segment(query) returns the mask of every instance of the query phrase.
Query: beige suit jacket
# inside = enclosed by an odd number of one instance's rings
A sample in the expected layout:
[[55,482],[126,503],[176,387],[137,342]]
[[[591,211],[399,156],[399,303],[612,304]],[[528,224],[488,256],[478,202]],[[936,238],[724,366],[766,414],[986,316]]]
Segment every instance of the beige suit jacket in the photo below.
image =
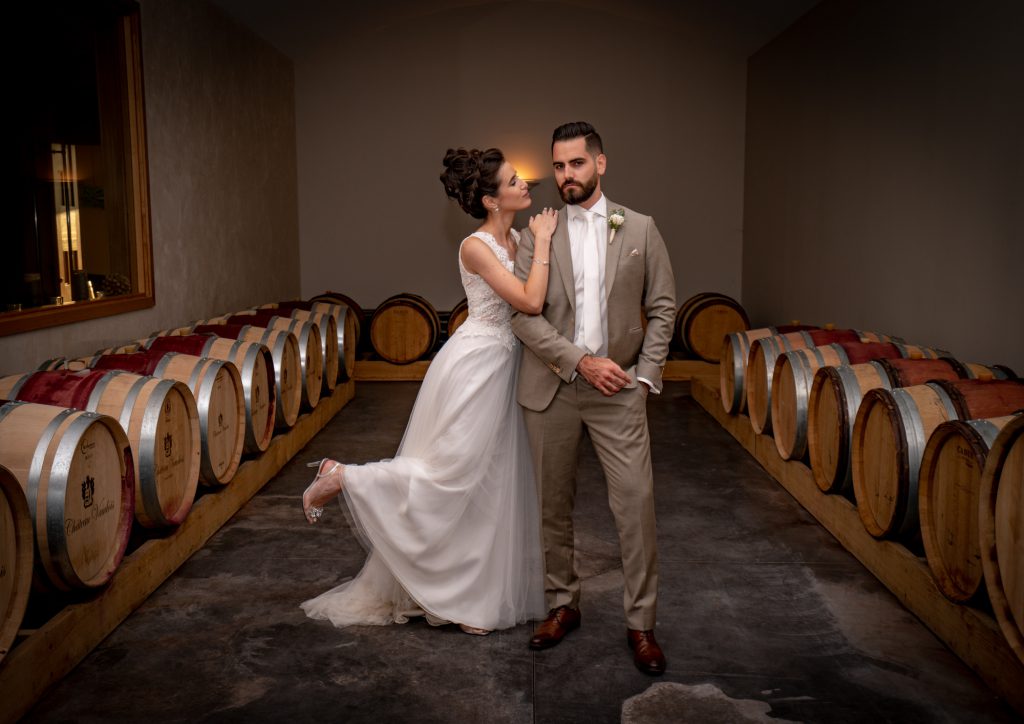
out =
[[[652,382],[655,390],[661,391],[663,370],[673,330],[675,314],[675,283],[667,250],[652,218],[620,206],[609,199],[607,205],[609,215],[615,210],[624,209],[625,222],[612,236],[607,250],[605,278],[608,332],[608,357],[629,373],[634,386],[638,376]],[[547,294],[541,315],[513,314],[512,329],[525,345],[518,379],[518,402],[527,409],[541,411],[548,407],[561,382],[571,382],[577,364],[587,351],[574,345],[576,298],[566,208],[558,211],[558,224],[552,240]],[[527,278],[533,260],[534,240],[528,228],[523,230],[516,261],[516,274],[521,280]],[[645,332],[640,318],[645,310],[648,322]]]

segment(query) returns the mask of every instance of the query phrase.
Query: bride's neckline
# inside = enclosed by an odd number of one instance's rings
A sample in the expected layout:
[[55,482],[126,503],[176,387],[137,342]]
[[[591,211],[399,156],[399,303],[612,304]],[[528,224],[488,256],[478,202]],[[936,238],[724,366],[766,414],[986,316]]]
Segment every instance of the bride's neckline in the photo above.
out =
[[510,248],[501,243],[493,233],[479,228],[473,235],[485,235],[489,237],[493,243],[504,250],[510,259],[514,258],[518,250],[518,235],[514,229],[510,229],[509,236],[515,246]]

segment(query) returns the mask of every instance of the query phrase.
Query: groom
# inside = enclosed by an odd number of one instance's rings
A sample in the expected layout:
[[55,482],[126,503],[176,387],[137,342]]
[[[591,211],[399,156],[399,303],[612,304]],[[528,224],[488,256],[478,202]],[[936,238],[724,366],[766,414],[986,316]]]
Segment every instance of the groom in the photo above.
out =
[[[585,428],[605,473],[609,502],[618,530],[625,584],[623,596],[628,640],[637,667],[648,674],[662,674],[666,660],[655,638],[657,571],[653,485],[646,408],[646,395],[659,393],[675,315],[674,280],[666,247],[652,219],[611,202],[602,194],[601,183],[607,164],[600,136],[589,123],[575,122],[556,128],[552,140],[553,175],[566,207],[559,211],[557,229],[552,239],[547,297],[541,315],[514,314],[513,329],[525,345],[518,380],[518,400],[524,411],[539,487],[548,615],[529,642],[532,649],[552,648],[580,624],[580,581],[574,566],[573,512],[578,451]],[[525,280],[533,262],[533,237],[526,228],[517,253],[516,275]],[[647,317],[646,332],[641,317]]]

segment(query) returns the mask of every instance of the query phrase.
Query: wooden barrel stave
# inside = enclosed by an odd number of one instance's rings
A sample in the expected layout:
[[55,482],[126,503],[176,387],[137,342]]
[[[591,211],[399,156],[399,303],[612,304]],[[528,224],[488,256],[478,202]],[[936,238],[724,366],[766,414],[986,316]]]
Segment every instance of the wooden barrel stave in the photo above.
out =
[[154,371],[155,376],[169,377],[186,383],[195,396],[200,420],[201,458],[200,480],[210,486],[224,485],[230,482],[238,468],[244,446],[245,426],[244,393],[238,369],[231,362],[175,353],[165,353]]
[[468,300],[464,298],[454,306],[450,313],[448,321],[447,330],[448,337],[451,338],[457,330],[468,318],[469,311],[468,308]]
[[199,420],[201,449],[200,481],[209,486],[225,485],[230,481],[239,465],[244,444],[245,430],[245,403],[240,374],[234,363],[173,352],[150,351],[132,354],[99,356],[88,361],[90,366],[97,369],[118,369],[145,375],[173,379],[183,383],[191,390],[196,402]]
[[1007,641],[1019,660],[1024,664],[1024,415],[1020,414],[1005,425],[991,446],[982,475],[979,493],[979,543],[986,587],[998,623]]
[[363,309],[350,297],[339,292],[327,291],[320,295],[314,296],[307,301],[311,309],[318,309],[320,304],[340,305],[348,309],[352,317],[352,323],[354,327],[354,333],[352,349],[352,355],[356,352],[363,333],[364,322],[366,315]]
[[66,371],[46,371],[0,379],[0,397],[27,402],[77,408],[110,416],[117,420],[127,435],[133,453],[135,489],[135,520],[144,527],[153,528],[179,525],[190,511],[195,495],[200,463],[200,447],[198,413],[192,392],[180,382],[133,374],[117,370],[102,371],[88,370],[73,373]]
[[862,398],[869,390],[878,388],[889,390],[895,387],[922,384],[931,379],[954,379],[950,372],[960,366],[973,378],[998,379],[1001,373],[983,365],[950,361],[943,372],[938,360],[912,359],[887,359],[829,369],[825,368],[816,372],[808,403],[807,445],[812,470],[817,486],[825,492],[850,493],[852,483],[850,453],[853,425]]
[[[323,343],[317,326],[311,322],[282,316],[274,316],[258,323],[258,327],[289,332],[296,337],[300,353],[300,369],[303,383],[301,387],[301,406],[313,410],[319,402],[323,385]],[[252,315],[231,315],[223,322],[208,322],[208,324],[250,325],[252,320],[246,318]]]
[[295,310],[314,313],[319,312],[328,313],[334,318],[337,338],[338,375],[337,380],[342,383],[353,378],[356,353],[361,323],[358,317],[361,312],[340,301],[284,301],[261,305],[258,309],[279,309],[288,311],[295,318],[305,318],[294,314]]
[[329,311],[319,311],[293,310],[291,314],[292,318],[311,322],[317,325],[321,336],[323,359],[323,373],[322,377],[323,393],[330,394],[335,388],[340,377],[341,361],[345,355],[339,335],[339,330],[336,318]]
[[232,362],[239,371],[243,390],[245,417],[245,433],[243,451],[249,453],[258,453],[266,450],[273,436],[277,406],[274,361],[270,350],[260,342],[218,337],[209,333],[151,338],[145,342],[145,349],[166,352],[178,352]]
[[858,510],[867,530],[876,537],[915,537],[919,532],[918,490],[921,463],[928,438],[941,423],[951,420],[1002,416],[1024,407],[1024,383],[1007,380],[940,380],[921,385],[884,391],[871,389],[865,396],[856,418],[852,443],[852,474]]
[[937,427],[930,437],[922,459],[919,489],[919,503],[921,530],[927,561],[939,589],[947,598],[958,603],[966,603],[975,597],[982,588],[983,575],[979,537],[979,498],[981,478],[989,450],[1002,428],[1012,420],[1013,415],[999,418],[947,422]]
[[720,365],[719,369],[721,398],[724,409],[729,414],[741,413],[747,406],[744,381],[750,345],[754,340],[777,334],[776,327],[767,327],[758,329],[731,333],[725,336],[720,354]]
[[110,580],[123,557],[128,543],[134,508],[134,466],[130,445],[122,428],[114,418],[91,412],[23,402],[10,402],[0,406],[0,462],[14,474],[25,493],[33,523],[33,533],[37,557],[36,574],[43,583],[63,591],[103,586]]
[[696,295],[685,301],[677,311],[675,322],[675,336],[686,353],[715,364],[720,362],[723,340],[729,334],[750,329],[749,318],[741,305],[735,300],[723,294],[711,292],[704,292]]
[[824,367],[816,373],[808,403],[808,443],[811,466],[817,485],[823,492],[850,493],[852,484],[849,440],[852,436],[853,424],[864,395],[868,390],[878,388],[891,389],[884,372],[874,362],[850,366]]
[[[253,317],[248,323],[275,328],[286,328],[293,332],[295,327],[282,324],[281,320],[295,320],[313,325],[317,330],[317,338],[320,354],[320,381],[322,394],[329,394],[335,389],[339,376],[339,361],[338,330],[335,318],[327,311],[313,311],[302,309],[256,309],[237,313],[228,319],[229,323],[234,323],[246,317]],[[309,407],[315,407],[315,401]]]
[[[938,376],[947,379],[958,379],[963,368],[957,363],[938,361],[936,350],[902,343],[872,342],[839,342],[824,346],[808,347],[783,354],[778,358],[773,376],[771,402],[772,432],[778,452],[786,460],[803,458],[807,450],[808,412],[811,391],[816,371],[824,367],[860,364],[875,361],[882,365],[900,365],[899,359],[912,354],[914,361],[922,362]],[[901,383],[892,386],[906,386]]]
[[854,330],[802,330],[774,336],[770,336],[755,340],[751,343],[746,372],[747,408],[752,427],[756,433],[771,433],[771,390],[776,360],[780,355],[799,349],[829,344],[835,342],[859,342],[865,333]]
[[370,339],[377,354],[383,359],[394,364],[409,364],[427,356],[433,350],[440,338],[440,321],[432,305],[420,296],[408,292],[387,298],[376,310],[370,323]]
[[1,664],[15,639],[26,610],[31,586],[34,562],[32,528],[32,519],[24,492],[16,476],[0,464],[0,662]]
[[302,363],[298,341],[291,332],[248,325],[197,325],[194,329],[195,334],[211,334],[228,339],[238,339],[263,345],[269,349],[274,369],[275,407],[275,426],[279,429],[288,429],[294,425],[301,410],[303,378],[301,373]]

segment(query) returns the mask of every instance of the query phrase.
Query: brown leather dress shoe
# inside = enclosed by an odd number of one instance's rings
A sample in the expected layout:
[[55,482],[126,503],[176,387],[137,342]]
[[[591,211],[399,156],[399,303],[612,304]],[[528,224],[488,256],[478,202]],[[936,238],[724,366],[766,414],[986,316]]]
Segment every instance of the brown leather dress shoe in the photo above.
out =
[[555,646],[571,631],[579,627],[581,619],[580,612],[567,606],[561,606],[550,611],[547,617],[536,629],[529,645],[531,649],[542,650]]
[[658,675],[664,673],[667,663],[661,648],[657,642],[653,630],[639,630],[627,629],[627,642],[634,653],[634,663],[639,670],[647,674]]

